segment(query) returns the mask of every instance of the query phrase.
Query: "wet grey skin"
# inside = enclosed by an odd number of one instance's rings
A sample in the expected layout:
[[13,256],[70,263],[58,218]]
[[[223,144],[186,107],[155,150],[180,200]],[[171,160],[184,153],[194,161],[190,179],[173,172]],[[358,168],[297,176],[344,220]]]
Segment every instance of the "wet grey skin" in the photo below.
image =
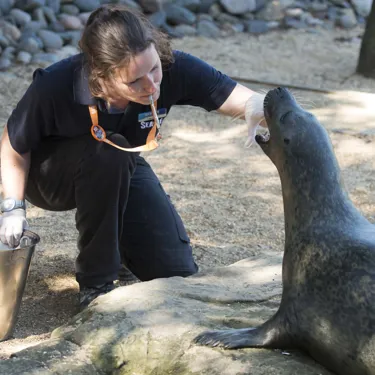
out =
[[257,143],[276,166],[281,180],[285,223],[285,246],[282,269],[283,292],[279,308],[273,317],[257,328],[208,331],[202,333],[193,340],[197,344],[230,349],[252,347],[263,348],[296,349],[305,351],[319,363],[335,373],[342,375],[375,375],[375,227],[354,206],[342,184],[340,169],[329,136],[324,128],[313,115],[302,108],[287,89],[277,88],[267,93],[264,103],[265,114],[270,136],[256,136]]

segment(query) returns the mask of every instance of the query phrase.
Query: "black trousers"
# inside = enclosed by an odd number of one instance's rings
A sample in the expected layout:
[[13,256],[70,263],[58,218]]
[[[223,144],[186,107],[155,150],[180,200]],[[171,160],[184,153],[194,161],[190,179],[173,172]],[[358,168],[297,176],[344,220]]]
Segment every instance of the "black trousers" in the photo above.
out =
[[[76,208],[76,227],[78,231],[78,246],[79,254],[76,260],[76,278],[80,286],[94,286],[117,279],[121,261],[140,279],[144,281],[156,278],[176,276],[188,276],[197,272],[198,268],[193,258],[190,242],[181,219],[150,166],[144,159],[136,154],[122,151],[93,139],[91,134],[73,139],[44,141],[38,150],[31,153],[31,163],[25,198],[35,206],[52,211],[63,211]],[[110,139],[115,143],[124,147],[129,146],[125,138],[118,134],[111,134]]]

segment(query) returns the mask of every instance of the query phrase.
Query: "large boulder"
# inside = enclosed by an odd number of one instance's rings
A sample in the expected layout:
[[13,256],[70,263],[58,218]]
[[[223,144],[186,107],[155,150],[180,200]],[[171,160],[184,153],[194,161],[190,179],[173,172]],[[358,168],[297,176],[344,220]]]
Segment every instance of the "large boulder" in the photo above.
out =
[[27,374],[37,375],[66,374],[110,374],[155,375],[159,374],[188,375],[235,375],[246,374],[289,375],[293,374],[316,375],[326,375],[331,374],[302,353],[260,349],[224,350],[198,346],[192,343],[193,338],[203,330],[215,328],[222,329],[230,327],[238,328],[258,325],[272,315],[278,308],[281,292],[281,256],[274,253],[262,258],[250,258],[205,274],[200,274],[187,278],[176,277],[167,279],[160,279],[118,288],[106,295],[99,297],[85,310],[76,316],[67,324],[55,330],[50,339],[43,343],[16,353],[10,359],[0,362],[0,373],[16,375]]

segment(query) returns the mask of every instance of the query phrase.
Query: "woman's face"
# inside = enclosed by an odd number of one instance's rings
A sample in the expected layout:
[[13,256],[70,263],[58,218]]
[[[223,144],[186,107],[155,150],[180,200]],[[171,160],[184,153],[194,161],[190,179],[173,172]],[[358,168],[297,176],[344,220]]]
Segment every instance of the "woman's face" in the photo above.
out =
[[103,85],[104,92],[107,100],[111,103],[122,102],[126,100],[142,104],[150,104],[149,96],[152,95],[153,99],[158,100],[160,93],[160,86],[162,79],[162,71],[160,58],[153,44],[151,44],[149,48],[131,58],[126,67],[120,68],[115,71],[115,79]]

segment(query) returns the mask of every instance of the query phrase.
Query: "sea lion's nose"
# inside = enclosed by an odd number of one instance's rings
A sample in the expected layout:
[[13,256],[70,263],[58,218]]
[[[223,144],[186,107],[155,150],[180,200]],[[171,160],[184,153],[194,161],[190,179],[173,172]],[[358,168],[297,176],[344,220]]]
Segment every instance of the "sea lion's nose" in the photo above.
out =
[[283,99],[288,92],[288,90],[286,88],[282,87],[278,87],[276,90],[277,94],[281,100],[282,99]]

